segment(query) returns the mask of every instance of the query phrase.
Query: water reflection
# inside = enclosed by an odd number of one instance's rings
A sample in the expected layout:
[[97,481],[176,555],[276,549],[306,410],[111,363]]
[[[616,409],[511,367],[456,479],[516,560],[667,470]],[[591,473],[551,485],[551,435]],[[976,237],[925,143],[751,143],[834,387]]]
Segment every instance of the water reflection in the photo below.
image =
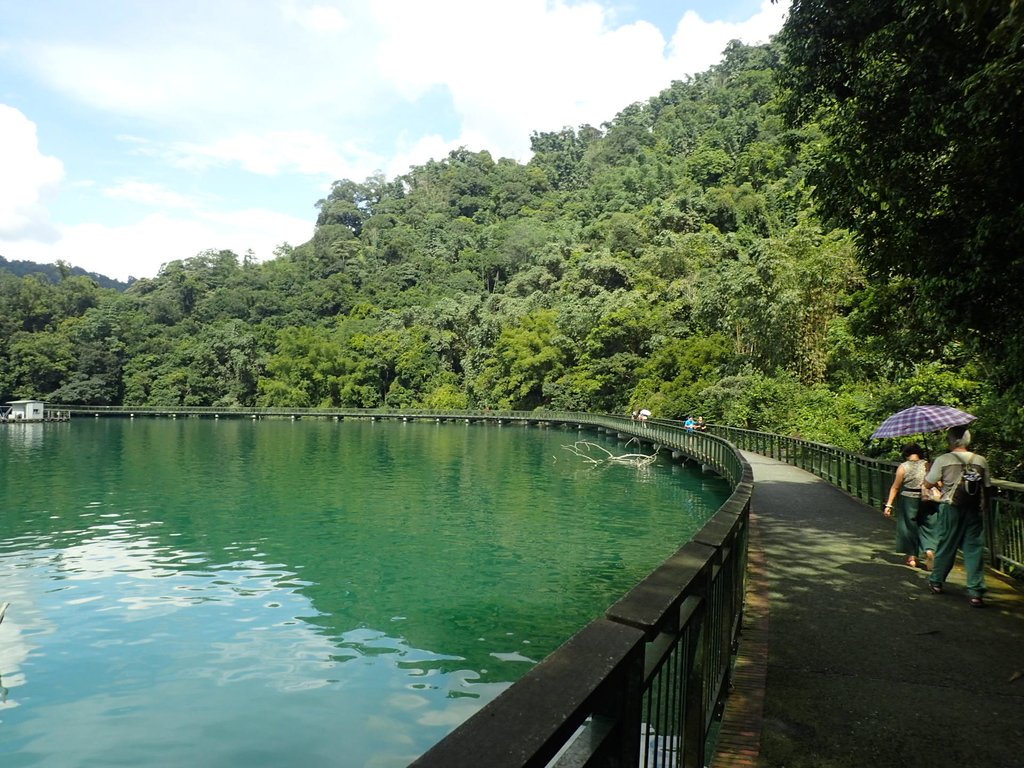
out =
[[[24,765],[149,764],[157,753],[165,765],[334,765],[341,764],[405,765],[602,610],[679,544],[725,496],[705,498],[700,475],[680,483],[670,465],[651,466],[638,483],[635,469],[591,471],[551,459],[563,438],[556,434],[362,425],[147,422],[79,422],[59,440],[47,440],[29,462],[10,450],[3,457],[14,470],[2,491],[0,558],[5,594],[15,607],[0,629],[0,675],[9,692],[0,704],[1,754],[16,752]],[[39,470],[45,462],[46,489],[25,480]]]
[[[265,758],[280,751],[273,739],[286,739],[317,751],[324,740],[354,745],[353,756],[363,752],[366,762],[388,752],[388,743],[403,745],[392,764],[403,765],[431,742],[409,735],[455,725],[505,686],[478,684],[479,672],[463,668],[446,675],[443,667],[462,660],[410,645],[393,631],[403,623],[398,617],[387,631],[364,626],[334,636],[306,618],[318,615],[291,571],[252,559],[227,562],[215,567],[191,551],[160,549],[144,538],[132,539],[123,527],[61,550],[36,551],[25,559],[7,554],[0,564],[15,575],[4,586],[18,608],[18,620],[8,617],[0,634],[0,668],[7,693],[2,702],[3,727],[11,725],[7,713],[30,701],[35,704],[14,729],[27,739],[17,751],[34,753],[47,765],[82,765],[114,749],[119,754],[165,749],[169,765],[195,764],[196,756],[174,739],[193,725],[214,736],[235,733]],[[301,708],[334,713],[290,724],[290,731],[249,732],[243,722],[272,720],[294,695],[303,697]],[[237,764],[234,757],[224,754],[224,764]],[[176,561],[196,570],[173,568]]]
[[55,424],[39,423],[8,423],[0,426],[0,433],[6,448],[16,455],[29,455],[36,451],[40,448],[47,433],[57,430],[62,431],[68,427],[66,423]]

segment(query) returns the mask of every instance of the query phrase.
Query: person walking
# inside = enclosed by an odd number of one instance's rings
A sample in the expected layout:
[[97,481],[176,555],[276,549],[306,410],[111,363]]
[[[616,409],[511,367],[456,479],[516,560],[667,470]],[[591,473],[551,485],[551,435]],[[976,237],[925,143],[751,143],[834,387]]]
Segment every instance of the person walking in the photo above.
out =
[[[951,428],[946,435],[950,451],[936,458],[924,479],[923,488],[940,487],[942,492],[938,515],[940,531],[933,569],[928,578],[929,589],[935,594],[943,593],[945,580],[953,567],[958,549],[962,551],[967,575],[966,584],[970,604],[975,607],[984,607],[985,586],[983,556],[983,514],[987,504],[991,478],[985,457],[970,451],[971,433],[965,426]],[[977,485],[976,493],[969,493],[971,485]]]
[[914,568],[922,564],[928,571],[932,570],[938,537],[935,527],[935,514],[929,515],[925,507],[933,505],[921,505],[921,495],[922,487],[928,468],[923,449],[915,443],[905,445],[901,453],[904,460],[898,467],[883,511],[886,517],[896,517],[896,549],[905,554],[907,565]]

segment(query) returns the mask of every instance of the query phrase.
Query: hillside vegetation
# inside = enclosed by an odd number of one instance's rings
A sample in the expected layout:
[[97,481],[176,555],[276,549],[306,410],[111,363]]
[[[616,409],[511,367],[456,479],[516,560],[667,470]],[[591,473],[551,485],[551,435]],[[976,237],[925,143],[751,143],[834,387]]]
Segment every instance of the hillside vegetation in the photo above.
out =
[[533,158],[526,165],[463,148],[395,179],[337,180],[326,198],[316,202],[314,239],[258,264],[229,252],[206,252],[166,264],[156,278],[138,280],[122,292],[103,288],[86,276],[0,275],[0,394],[66,403],[110,404],[565,409],[622,413],[645,406],[661,417],[705,416],[705,420],[804,437],[878,455],[894,448],[867,439],[882,418],[909,404],[937,402],[965,407],[979,416],[979,449],[988,451],[1004,478],[1020,473],[1014,453],[1023,422],[1001,362],[964,327],[930,322],[934,313],[913,272],[866,256],[857,218],[845,220],[820,202],[814,186],[836,144],[820,114],[794,108],[794,82],[783,92],[778,76],[785,56],[781,43],[754,47],[733,43],[712,69],[625,109],[605,124],[532,135]]

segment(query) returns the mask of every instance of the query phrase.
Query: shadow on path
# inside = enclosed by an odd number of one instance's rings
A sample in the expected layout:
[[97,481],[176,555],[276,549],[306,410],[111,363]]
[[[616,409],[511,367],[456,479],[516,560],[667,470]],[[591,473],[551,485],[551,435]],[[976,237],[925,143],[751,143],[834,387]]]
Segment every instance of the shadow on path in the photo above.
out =
[[988,571],[987,609],[971,608],[964,590],[964,571],[959,567],[951,573],[945,595],[931,595],[926,586],[926,572],[905,567],[902,555],[894,551],[895,528],[891,520],[807,472],[756,454],[744,453],[754,470],[754,546],[763,565],[763,578],[754,580],[767,604],[767,671],[759,765],[773,768],[849,768],[926,766],[932,768],[1024,768],[1024,594],[1018,586]]

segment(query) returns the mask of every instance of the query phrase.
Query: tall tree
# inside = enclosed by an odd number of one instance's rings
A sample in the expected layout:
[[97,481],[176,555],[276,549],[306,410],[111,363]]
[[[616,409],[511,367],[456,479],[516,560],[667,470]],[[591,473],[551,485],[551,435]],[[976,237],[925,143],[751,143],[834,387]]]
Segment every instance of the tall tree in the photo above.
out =
[[1012,385],[1024,380],[1024,336],[1019,333],[1020,308],[1024,298],[1024,144],[1020,139],[1020,117],[1024,112],[1024,7],[1016,0],[995,0],[981,3],[962,0],[902,0],[882,4],[871,0],[794,0],[781,36],[786,62],[779,72],[790,91],[788,114],[794,124],[816,119],[825,135],[812,176],[823,211],[836,223],[849,227],[859,241],[861,258],[877,282],[902,274],[916,280],[918,311],[928,316],[939,337],[970,342],[991,360],[999,384]]

